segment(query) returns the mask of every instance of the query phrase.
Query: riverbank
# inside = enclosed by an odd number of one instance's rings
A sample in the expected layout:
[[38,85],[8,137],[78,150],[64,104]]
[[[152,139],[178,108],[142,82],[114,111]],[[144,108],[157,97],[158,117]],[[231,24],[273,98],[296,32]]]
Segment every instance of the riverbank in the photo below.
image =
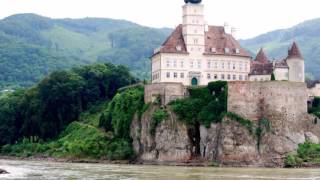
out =
[[167,161],[161,162],[149,161],[127,160],[99,160],[95,159],[75,158],[64,158],[42,157],[24,157],[4,156],[0,156],[0,160],[4,160],[27,161],[49,162],[64,163],[83,163],[83,164],[87,163],[92,164],[103,164],[126,165],[141,165],[162,166],[166,166],[189,167],[208,167],[241,168],[283,168],[287,169],[308,168],[312,169],[316,168],[320,168],[320,164],[312,163],[303,163],[298,167],[292,167],[288,168],[284,167],[262,166],[257,164],[258,165],[249,165],[245,166],[245,165],[241,166],[237,165],[222,165],[215,162],[211,162],[198,160],[190,160],[178,162]]

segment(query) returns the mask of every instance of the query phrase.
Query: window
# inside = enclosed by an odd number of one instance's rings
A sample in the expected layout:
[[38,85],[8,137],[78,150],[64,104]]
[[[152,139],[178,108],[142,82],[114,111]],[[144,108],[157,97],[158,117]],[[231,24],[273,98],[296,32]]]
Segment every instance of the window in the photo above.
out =
[[207,62],[207,68],[210,69],[211,67],[211,63],[209,59]]
[[211,79],[211,74],[207,74],[207,79]]
[[225,53],[230,53],[230,49],[229,48],[225,48]]
[[170,72],[167,72],[166,75],[167,78],[170,78]]
[[232,63],[228,62],[228,67],[229,71],[231,68],[231,64]]
[[236,54],[240,54],[240,51],[237,47],[235,50]]
[[225,79],[225,75],[223,73],[221,76],[222,81],[223,80]]
[[222,69],[224,69],[224,62],[222,62]]
[[177,78],[178,76],[178,75],[175,71],[174,73],[174,78]]
[[215,69],[218,69],[218,64],[219,63],[215,62]]
[[180,76],[182,78],[184,78],[184,73],[181,73]]
[[198,44],[198,39],[194,39],[194,44]]
[[236,64],[234,62],[233,64],[233,70],[237,69],[236,68]]
[[229,80],[231,79],[231,75],[229,73],[227,76],[228,81]]
[[190,67],[193,68],[194,67],[193,62],[192,60],[190,63]]
[[182,69],[184,66],[184,61],[182,60],[180,64]]
[[170,67],[170,62],[171,61],[167,60],[167,67]]
[[233,80],[236,80],[236,75],[233,75]]
[[242,67],[243,65],[241,61],[239,64],[239,69],[242,70]]
[[219,79],[218,78],[217,74],[215,74],[214,77],[215,80]]
[[177,65],[177,60],[174,60],[174,65],[173,65],[176,69]]
[[239,80],[242,81],[243,80],[243,76],[241,75],[239,75]]
[[247,70],[248,66],[246,62],[245,65],[245,70]]
[[198,67],[200,70],[201,66],[201,62],[202,61],[198,60]]

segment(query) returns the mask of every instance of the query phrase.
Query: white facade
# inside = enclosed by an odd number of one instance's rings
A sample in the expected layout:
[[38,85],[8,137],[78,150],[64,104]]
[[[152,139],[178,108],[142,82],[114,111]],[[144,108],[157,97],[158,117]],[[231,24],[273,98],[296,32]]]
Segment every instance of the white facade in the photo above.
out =
[[[220,28],[206,25],[204,17],[204,6],[200,3],[197,4],[187,3],[183,7],[183,21],[180,31],[176,29],[170,37],[166,41],[163,46],[156,50],[152,58],[152,83],[181,83],[186,86],[199,85],[206,85],[210,82],[219,80],[224,81],[270,81],[272,70],[277,81],[287,80],[297,82],[304,82],[304,61],[300,59],[287,59],[285,67],[271,66],[271,73],[269,68],[268,73],[252,73],[251,70],[256,71],[252,64],[252,60],[249,54],[243,50],[233,37],[225,32],[223,27]],[[267,63],[272,63],[267,60]]]
[[286,61],[289,67],[289,81],[296,82],[305,82],[305,67],[304,60],[297,58],[291,58],[293,59],[289,59]]
[[166,54],[162,53],[157,55],[153,57],[152,66],[152,70],[153,83],[168,82],[181,82],[186,86],[190,86],[193,78],[196,78],[198,82],[198,85],[207,85],[209,82],[221,80],[226,81],[247,81],[250,70],[250,59],[245,57],[225,56],[215,55],[189,54]]
[[275,80],[280,81],[288,81],[289,79],[289,69],[285,67],[281,67],[279,68],[275,68],[274,70]]
[[194,4],[188,3],[183,6],[183,17],[182,32],[185,45],[188,53],[161,53],[157,54],[152,57],[152,83],[169,82],[173,82],[182,83],[186,86],[195,85],[207,85],[209,82],[221,80],[226,81],[245,81],[249,79],[248,75],[250,71],[250,57],[215,54],[205,54],[205,34],[208,28],[204,19],[204,8],[202,4]]

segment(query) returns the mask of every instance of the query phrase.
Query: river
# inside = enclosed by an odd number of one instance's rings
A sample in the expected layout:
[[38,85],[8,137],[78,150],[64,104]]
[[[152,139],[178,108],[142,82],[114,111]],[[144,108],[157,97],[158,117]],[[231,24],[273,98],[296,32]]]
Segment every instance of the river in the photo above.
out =
[[95,164],[60,163],[33,161],[22,161],[0,160],[0,167],[10,172],[10,174],[4,175],[0,175],[0,179],[17,179],[40,180],[53,180],[57,179],[62,180],[87,179],[108,180],[187,180],[257,180],[267,180],[271,179],[282,180],[320,180],[320,169],[268,169],[260,168],[256,169],[252,168],[238,168],[188,167],[153,166],[123,165]]

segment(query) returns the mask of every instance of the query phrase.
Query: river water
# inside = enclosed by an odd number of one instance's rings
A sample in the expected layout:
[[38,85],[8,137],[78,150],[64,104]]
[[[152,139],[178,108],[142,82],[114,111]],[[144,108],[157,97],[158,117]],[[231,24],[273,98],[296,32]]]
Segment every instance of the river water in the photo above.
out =
[[30,161],[22,161],[0,160],[0,168],[5,169],[11,173],[7,175],[0,175],[0,179],[10,179],[47,180],[53,180],[57,179],[66,180],[82,179],[121,180],[201,180],[266,180],[272,179],[281,180],[320,180],[320,169],[272,169],[234,168],[222,168],[186,167],[153,166],[123,165],[93,164],[81,164],[61,163]]

